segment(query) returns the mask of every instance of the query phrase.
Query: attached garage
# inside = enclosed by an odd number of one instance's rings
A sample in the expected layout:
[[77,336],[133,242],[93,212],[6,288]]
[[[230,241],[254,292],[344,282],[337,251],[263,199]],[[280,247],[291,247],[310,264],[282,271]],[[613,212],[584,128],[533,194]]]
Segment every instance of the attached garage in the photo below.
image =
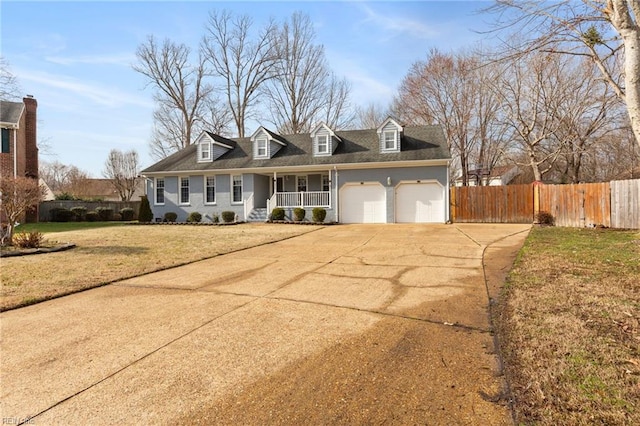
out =
[[345,223],[386,223],[387,212],[386,211],[386,190],[379,182],[364,182],[362,183],[349,183],[344,185],[340,190],[339,200],[340,204],[340,222]]
[[396,187],[395,194],[395,218],[397,223],[442,223],[446,222],[445,216],[446,212],[445,205],[445,188],[437,182],[415,182],[402,182]]

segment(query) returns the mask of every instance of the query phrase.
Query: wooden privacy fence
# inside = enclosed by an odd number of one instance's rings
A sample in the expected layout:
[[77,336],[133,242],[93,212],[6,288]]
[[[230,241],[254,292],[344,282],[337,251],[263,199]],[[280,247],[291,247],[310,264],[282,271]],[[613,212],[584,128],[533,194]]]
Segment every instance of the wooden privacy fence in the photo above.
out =
[[451,209],[452,221],[457,222],[509,223],[532,223],[534,215],[533,188],[531,184],[526,185],[485,186],[451,187]]
[[598,183],[555,185],[538,184],[486,187],[451,187],[451,218],[453,222],[518,223],[532,223],[537,212],[549,212],[554,216],[556,226],[577,227],[591,227],[600,226],[617,228],[640,229],[640,180],[626,180]]

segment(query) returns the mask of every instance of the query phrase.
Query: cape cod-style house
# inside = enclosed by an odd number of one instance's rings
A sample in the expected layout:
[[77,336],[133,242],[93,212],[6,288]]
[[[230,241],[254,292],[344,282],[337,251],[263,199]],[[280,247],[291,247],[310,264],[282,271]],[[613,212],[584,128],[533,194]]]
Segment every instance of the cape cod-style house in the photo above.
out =
[[178,221],[185,221],[190,212],[198,211],[207,222],[223,211],[234,211],[240,221],[265,221],[274,207],[283,207],[289,219],[295,206],[308,209],[307,218],[314,207],[321,207],[327,210],[326,222],[359,223],[429,222],[442,224],[449,219],[449,203],[448,196],[450,155],[442,129],[438,126],[402,126],[396,119],[388,118],[376,129],[335,131],[323,123],[316,126],[309,134],[281,135],[261,126],[248,138],[227,138],[204,131],[194,143],[142,171],[146,184],[146,190],[154,216],[158,221],[167,212],[177,212]]

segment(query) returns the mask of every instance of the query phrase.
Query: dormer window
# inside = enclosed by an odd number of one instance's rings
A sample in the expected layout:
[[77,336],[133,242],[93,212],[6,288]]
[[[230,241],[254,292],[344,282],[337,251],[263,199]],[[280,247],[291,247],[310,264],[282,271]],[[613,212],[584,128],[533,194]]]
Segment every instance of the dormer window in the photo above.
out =
[[380,147],[380,151],[384,153],[401,152],[401,136],[404,128],[395,120],[389,116],[377,130],[379,137]]
[[256,140],[257,151],[256,156],[257,157],[261,157],[259,158],[267,157],[267,146],[268,142],[267,138],[260,138]]
[[320,123],[310,133],[313,145],[313,156],[330,156],[334,152],[341,140],[326,124]]
[[316,136],[317,142],[317,153],[320,154],[328,154],[329,152],[329,137],[328,133],[323,135],[318,135]]
[[200,160],[203,161],[207,161],[211,159],[211,144],[208,142],[202,142],[200,145]]
[[384,144],[384,150],[397,150],[397,136],[396,138],[397,133],[396,131],[388,130],[383,132]]
[[253,159],[269,159],[274,157],[280,149],[286,146],[285,140],[280,136],[272,132],[261,126],[253,134],[250,139],[252,143],[253,151]]
[[197,160],[199,163],[210,162],[214,161],[226,153],[232,150],[234,146],[234,142],[215,134],[205,131],[204,130],[194,143],[197,147]]

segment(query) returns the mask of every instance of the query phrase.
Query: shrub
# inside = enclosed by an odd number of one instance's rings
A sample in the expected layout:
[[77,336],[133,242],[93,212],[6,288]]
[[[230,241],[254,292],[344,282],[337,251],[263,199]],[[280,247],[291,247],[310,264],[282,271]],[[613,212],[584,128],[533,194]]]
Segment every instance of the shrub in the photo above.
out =
[[541,211],[536,214],[536,222],[543,225],[549,225],[553,226],[555,222],[555,220],[554,216],[550,213],[546,211]]
[[96,210],[101,221],[109,221],[113,220],[113,209],[106,207],[100,207],[96,208]]
[[215,223],[219,223],[220,219],[219,215],[217,214],[219,213],[213,213],[212,216],[212,222]]
[[221,215],[223,222],[228,223],[234,222],[235,220],[235,212],[231,211],[223,211],[221,214]]
[[114,213],[112,217],[112,220],[117,221],[122,221],[122,215],[119,213]]
[[84,206],[75,206],[70,209],[74,216],[75,221],[82,221],[86,220],[87,208]]
[[187,220],[187,222],[190,223],[197,223],[201,222],[202,218],[202,214],[201,214],[198,212],[192,212],[188,215]]
[[20,248],[40,248],[44,240],[43,234],[39,232],[22,232],[13,235],[13,245]]
[[285,218],[285,212],[283,208],[273,208],[271,216],[272,220],[277,221],[283,221]]
[[129,207],[124,208],[120,210],[121,219],[124,221],[130,221],[134,220],[134,209]]
[[312,216],[313,222],[324,222],[324,221],[326,217],[326,212],[325,208],[317,207],[312,210]]
[[74,213],[70,210],[63,208],[55,208],[50,211],[50,220],[53,222],[68,222],[74,217]]
[[293,211],[294,215],[294,220],[297,221],[302,221],[304,218],[306,214],[306,212],[304,208],[297,207],[296,209],[295,207]]
[[65,192],[55,196],[55,199],[58,200],[78,200],[78,198],[73,195],[66,192]]
[[177,213],[173,212],[166,212],[164,215],[164,222],[176,222],[177,218]]
[[86,220],[89,222],[95,222],[99,220],[99,216],[98,212],[94,211],[88,211],[86,215]]
[[138,220],[141,222],[151,222],[153,219],[153,215],[148,198],[147,196],[141,196],[141,202],[138,214]]

